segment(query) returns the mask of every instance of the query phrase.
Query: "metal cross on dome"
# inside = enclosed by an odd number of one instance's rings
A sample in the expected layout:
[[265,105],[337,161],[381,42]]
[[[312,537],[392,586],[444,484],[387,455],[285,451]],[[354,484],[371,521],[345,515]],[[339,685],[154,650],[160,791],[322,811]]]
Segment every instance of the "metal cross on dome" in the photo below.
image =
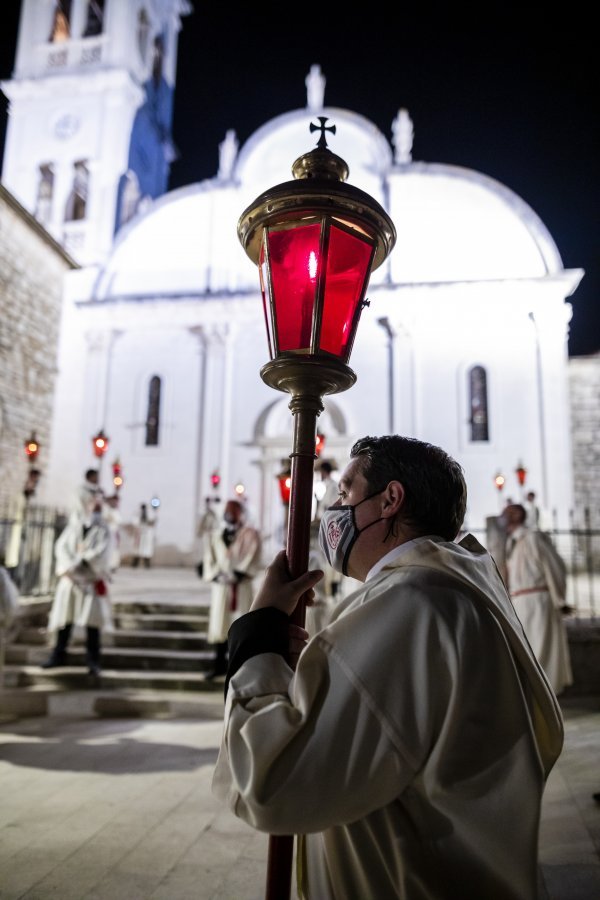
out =
[[328,126],[324,124],[328,121],[328,117],[319,116],[318,119],[321,124],[318,126],[311,122],[310,125],[310,132],[319,131],[321,132],[319,140],[316,146],[320,149],[328,149],[327,146],[326,136],[325,132],[328,131],[335,135],[336,131],[336,125]]

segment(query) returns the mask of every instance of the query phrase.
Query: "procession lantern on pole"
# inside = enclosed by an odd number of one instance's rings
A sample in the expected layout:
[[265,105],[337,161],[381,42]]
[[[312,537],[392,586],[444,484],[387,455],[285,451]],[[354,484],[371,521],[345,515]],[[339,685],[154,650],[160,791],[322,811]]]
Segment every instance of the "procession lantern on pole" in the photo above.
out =
[[221,481],[221,477],[218,469],[214,469],[210,476],[211,485],[213,489],[214,494],[212,498],[207,498],[207,503],[210,504],[211,500],[215,503],[219,503],[220,499],[218,495],[218,491]]
[[[385,211],[370,195],[344,182],[350,173],[346,162],[327,148],[326,131],[335,134],[336,127],[320,116],[318,125],[310,123],[310,132],[320,131],[317,147],[297,159],[292,166],[293,179],[264,191],[242,214],[238,222],[238,237],[249,258],[258,266],[270,359],[259,371],[265,384],[291,395],[289,406],[294,418],[294,426],[287,538],[287,558],[291,576],[296,579],[308,569],[317,418],[323,410],[322,396],[348,390],[357,378],[348,364],[361,314],[368,302],[365,297],[371,272],[385,261],[397,240],[394,225]],[[289,897],[293,851],[293,836],[270,836],[266,900],[279,900]],[[301,599],[291,620],[304,626],[305,607]]]
[[494,482],[497,489],[500,493],[503,489],[505,484],[505,477],[498,471],[494,477]]
[[241,500],[244,496],[246,492],[246,487],[243,482],[239,481],[234,485],[234,492],[236,496]]
[[316,452],[317,457],[320,457],[325,446],[326,439],[324,434],[320,432],[317,432],[316,439],[315,454]]
[[523,488],[525,484],[526,479],[527,471],[522,462],[519,462],[515,470],[515,472],[520,487]]
[[291,468],[290,463],[285,459],[282,463],[282,469],[276,476],[278,481],[279,489],[282,502],[286,508],[289,504],[291,491]]
[[93,452],[98,459],[102,459],[107,451],[109,444],[109,440],[102,428],[92,439]]
[[113,480],[113,485],[117,491],[121,488],[123,484],[122,467],[118,456],[112,464]]
[[40,446],[37,440],[35,432],[32,432],[30,437],[24,443],[25,454],[32,465],[36,460],[39,452]]

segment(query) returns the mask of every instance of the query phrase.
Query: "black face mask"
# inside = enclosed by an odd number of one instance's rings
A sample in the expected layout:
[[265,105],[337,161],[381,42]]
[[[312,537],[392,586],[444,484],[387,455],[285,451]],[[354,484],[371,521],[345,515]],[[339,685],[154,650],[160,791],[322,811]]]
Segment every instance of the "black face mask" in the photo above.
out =
[[362,504],[383,492],[384,489],[373,493],[355,505],[343,505],[330,507],[324,511],[320,522],[319,539],[320,548],[333,569],[347,575],[348,564],[351,551],[361,533],[385,517],[381,516],[359,530],[355,518],[355,509]]

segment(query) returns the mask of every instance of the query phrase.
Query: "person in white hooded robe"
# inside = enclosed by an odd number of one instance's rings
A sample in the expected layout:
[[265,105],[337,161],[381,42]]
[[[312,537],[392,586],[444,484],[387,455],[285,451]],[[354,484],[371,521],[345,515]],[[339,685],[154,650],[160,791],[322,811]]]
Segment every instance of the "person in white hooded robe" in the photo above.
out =
[[55,643],[50,656],[43,664],[43,668],[52,668],[65,665],[67,661],[67,649],[74,627],[85,628],[86,640],[86,660],[90,674],[99,675],[101,659],[101,630],[111,627],[111,614],[108,596],[107,583],[110,577],[110,558],[111,540],[109,527],[102,515],[102,496],[83,486],[78,493],[79,503],[69,517],[67,524],[55,543],[56,572],[59,577],[48,621],[47,632],[55,636]]
[[466,488],[460,466],[439,448],[407,437],[385,436],[357,441],[340,482],[340,504],[323,514],[320,534],[323,551],[333,566],[364,583],[337,605],[329,624],[307,642],[307,632],[289,619],[302,595],[310,599],[322,572],[310,571],[292,581],[283,550],[270,565],[249,613],[231,624],[223,736],[212,789],[240,819],[271,835],[296,835],[298,896],[312,900],[533,900],[537,895],[537,854],[541,801],[546,780],[563,746],[563,724],[558,702],[528,643],[492,558],[470,534],[456,543],[466,507]]
[[508,537],[506,551],[507,582],[514,608],[522,624],[533,651],[545,672],[556,694],[560,694],[567,687],[573,683],[571,661],[564,615],[566,608],[567,575],[566,565],[547,534],[537,529],[529,528],[527,524],[527,511],[522,504],[510,504],[503,512]]
[[234,618],[249,611],[254,594],[253,579],[256,574],[261,551],[261,540],[258,530],[246,522],[246,514],[241,502],[237,500],[228,500],[225,506],[222,522],[214,520],[216,526],[206,534],[203,561],[203,579],[211,583],[211,600],[207,638],[207,642],[215,647],[214,665],[207,675],[208,680],[226,674],[227,632]]

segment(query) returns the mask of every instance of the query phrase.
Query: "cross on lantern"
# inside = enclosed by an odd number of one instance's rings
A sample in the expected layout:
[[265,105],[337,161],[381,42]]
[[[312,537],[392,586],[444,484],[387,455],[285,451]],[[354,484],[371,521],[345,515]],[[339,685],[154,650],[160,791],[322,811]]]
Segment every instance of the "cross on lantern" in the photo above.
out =
[[318,126],[311,122],[310,125],[310,132],[320,131],[320,137],[316,146],[320,149],[327,149],[326,132],[328,131],[335,135],[336,131],[336,126],[334,125],[328,126],[324,124],[327,122],[327,117],[318,116],[318,119],[321,124]]

